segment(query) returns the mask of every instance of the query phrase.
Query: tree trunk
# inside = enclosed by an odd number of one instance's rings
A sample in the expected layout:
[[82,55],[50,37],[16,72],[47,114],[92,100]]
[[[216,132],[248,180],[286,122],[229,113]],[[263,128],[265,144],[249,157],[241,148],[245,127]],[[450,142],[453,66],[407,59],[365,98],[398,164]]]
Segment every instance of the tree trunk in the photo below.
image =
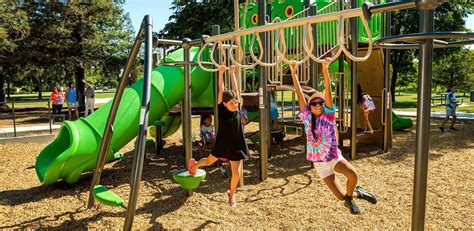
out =
[[41,79],[38,79],[38,86],[37,84],[38,90],[38,99],[41,100],[42,100],[42,84]]
[[7,99],[10,99],[11,98],[10,94],[11,90],[11,83],[9,80],[7,83]]
[[83,67],[81,66],[83,65],[78,65],[75,70],[75,81],[77,88],[76,87],[77,95],[77,99],[79,103],[79,109],[80,111],[84,110],[85,106],[84,87],[85,89],[84,83],[81,81],[83,80],[85,76],[85,72]]
[[0,73],[0,108],[2,108],[6,106],[6,102],[5,93],[4,84],[5,80],[4,75]]

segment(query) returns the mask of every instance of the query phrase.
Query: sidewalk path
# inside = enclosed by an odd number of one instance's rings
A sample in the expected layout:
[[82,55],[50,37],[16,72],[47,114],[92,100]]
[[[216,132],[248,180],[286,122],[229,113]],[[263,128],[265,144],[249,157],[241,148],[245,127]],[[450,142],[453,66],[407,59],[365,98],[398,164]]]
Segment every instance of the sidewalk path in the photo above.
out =
[[[456,112],[457,118],[457,119],[474,120],[474,113]],[[417,113],[416,112],[398,111],[394,110],[395,114],[396,114],[400,116],[417,117]],[[431,118],[445,118],[446,114],[445,112],[431,112]]]

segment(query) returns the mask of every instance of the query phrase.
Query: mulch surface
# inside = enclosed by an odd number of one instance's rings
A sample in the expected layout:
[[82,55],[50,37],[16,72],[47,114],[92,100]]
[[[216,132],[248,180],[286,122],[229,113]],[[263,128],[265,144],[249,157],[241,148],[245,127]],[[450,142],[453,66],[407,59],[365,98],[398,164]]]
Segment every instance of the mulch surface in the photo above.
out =
[[[171,177],[171,172],[184,166],[183,147],[180,140],[181,132],[169,137],[163,155],[148,154],[144,164],[140,193],[133,228],[179,229],[266,228],[288,229],[309,228],[350,228],[409,229],[411,222],[414,164],[415,130],[395,132],[393,149],[388,154],[361,145],[359,158],[351,162],[359,172],[359,184],[378,195],[379,202],[375,205],[360,200],[356,201],[363,211],[361,215],[351,215],[341,201],[336,200],[305,159],[303,138],[296,136],[287,136],[282,144],[272,146],[273,157],[269,162],[269,178],[263,182],[259,182],[259,160],[256,146],[250,145],[252,155],[249,161],[245,162],[245,185],[237,190],[237,208],[231,209],[227,203],[228,179],[224,178],[214,166],[206,168],[208,175],[191,198]],[[86,208],[92,173],[84,173],[78,183],[71,185],[61,182],[47,186],[41,186],[36,176],[34,167],[36,155],[48,144],[0,144],[0,229],[84,229],[93,228],[122,229],[126,210],[98,204],[91,210]],[[453,228],[474,229],[474,175],[472,170],[474,161],[474,124],[462,121],[458,126],[459,131],[440,132],[437,128],[438,121],[433,121],[431,129],[425,228]],[[121,150],[127,154],[122,160],[108,163],[102,175],[101,184],[105,185],[127,200],[130,190],[129,183],[134,147],[133,140]],[[250,130],[258,130],[257,124],[246,126]],[[345,185],[344,177],[337,176],[341,183]],[[197,129],[197,119],[193,119],[193,123]]]

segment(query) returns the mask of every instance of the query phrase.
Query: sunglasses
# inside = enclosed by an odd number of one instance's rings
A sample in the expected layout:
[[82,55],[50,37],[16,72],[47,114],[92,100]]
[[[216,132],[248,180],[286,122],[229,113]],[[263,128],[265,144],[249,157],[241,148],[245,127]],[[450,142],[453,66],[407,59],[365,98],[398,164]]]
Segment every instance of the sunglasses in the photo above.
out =
[[323,106],[324,105],[324,101],[320,101],[318,102],[312,102],[311,101],[310,106],[316,107],[317,106]]

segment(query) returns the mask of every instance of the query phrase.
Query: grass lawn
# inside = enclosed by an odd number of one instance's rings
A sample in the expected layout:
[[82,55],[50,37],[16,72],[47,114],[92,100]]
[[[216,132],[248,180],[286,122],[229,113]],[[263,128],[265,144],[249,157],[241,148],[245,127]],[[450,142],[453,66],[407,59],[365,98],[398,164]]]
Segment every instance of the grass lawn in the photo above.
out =
[[[15,108],[32,108],[45,107],[46,109],[48,102],[50,93],[48,92],[44,92],[42,96],[43,100],[38,100],[38,93],[27,94],[11,95],[11,99],[6,101],[9,101],[7,102],[14,101],[28,101],[26,102],[16,102],[15,104]],[[111,91],[104,92],[100,90],[99,90],[95,92],[95,97],[98,98],[111,98],[114,96],[115,92],[109,92]],[[11,107],[11,104],[8,105]]]

